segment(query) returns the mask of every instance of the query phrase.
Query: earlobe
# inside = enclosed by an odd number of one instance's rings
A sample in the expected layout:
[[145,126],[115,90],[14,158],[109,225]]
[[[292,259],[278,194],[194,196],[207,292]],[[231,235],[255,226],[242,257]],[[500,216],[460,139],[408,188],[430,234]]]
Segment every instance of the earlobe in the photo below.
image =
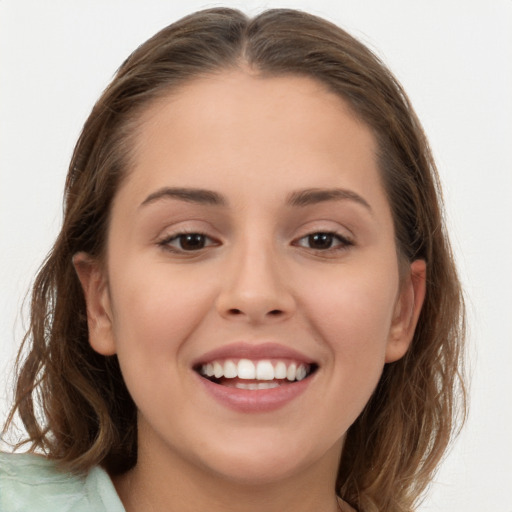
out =
[[89,332],[89,343],[95,351],[103,355],[112,355],[116,353],[113,331],[112,314],[107,282],[104,271],[99,263],[89,255],[83,252],[73,255],[73,263],[82,287],[86,303],[88,328]]
[[416,260],[410,264],[409,271],[403,282],[397,302],[391,327],[386,352],[386,363],[393,362],[404,356],[408,349],[412,341],[418,320],[425,297],[426,291],[426,262],[423,260]]

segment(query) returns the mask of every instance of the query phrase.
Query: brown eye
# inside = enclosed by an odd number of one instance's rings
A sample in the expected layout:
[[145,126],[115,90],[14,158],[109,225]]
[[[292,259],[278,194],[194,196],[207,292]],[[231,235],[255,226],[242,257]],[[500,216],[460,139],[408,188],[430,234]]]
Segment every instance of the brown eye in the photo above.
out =
[[342,249],[354,244],[351,241],[344,237],[335,233],[329,232],[316,232],[303,237],[298,240],[297,245],[307,248],[319,251],[324,251],[332,249]]
[[188,234],[180,235],[178,238],[179,245],[181,249],[188,251],[198,250],[204,248],[206,244],[206,238],[203,234],[194,233],[192,234]]
[[314,249],[323,250],[331,248],[335,239],[334,235],[330,233],[315,233],[307,237],[309,247]]
[[158,244],[170,250],[177,252],[183,251],[188,252],[198,251],[212,245],[216,245],[216,242],[206,235],[199,233],[180,233],[182,234],[177,234],[163,240]]

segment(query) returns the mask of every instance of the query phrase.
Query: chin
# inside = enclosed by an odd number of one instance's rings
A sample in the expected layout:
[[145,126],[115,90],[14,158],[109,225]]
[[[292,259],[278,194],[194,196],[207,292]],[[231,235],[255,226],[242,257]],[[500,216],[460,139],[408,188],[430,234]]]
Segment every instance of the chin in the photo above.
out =
[[[326,452],[325,447],[317,447],[322,449],[312,450],[311,442],[289,442],[288,447],[286,442],[282,440],[264,440],[260,438],[242,446],[237,450],[233,445],[222,453],[210,454],[208,465],[216,475],[239,485],[264,486],[274,484],[308,471],[314,471],[326,462],[337,467],[342,443],[338,442]],[[310,450],[304,450],[305,446]]]
[[296,474],[302,472],[303,468],[308,466],[305,462],[293,459],[291,455],[284,461],[281,459],[268,460],[259,456],[255,456],[250,458],[244,457],[228,459],[222,464],[216,464],[214,471],[220,476],[227,480],[239,485],[248,486],[265,486],[275,484],[294,476]]

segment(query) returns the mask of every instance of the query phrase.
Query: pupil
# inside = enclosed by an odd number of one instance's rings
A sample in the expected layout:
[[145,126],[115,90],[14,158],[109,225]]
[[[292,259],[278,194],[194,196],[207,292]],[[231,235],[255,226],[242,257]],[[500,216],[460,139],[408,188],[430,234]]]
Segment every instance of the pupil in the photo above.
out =
[[333,239],[333,235],[328,233],[317,233],[309,236],[309,240],[310,247],[317,249],[329,249],[332,245]]
[[205,244],[205,239],[204,235],[198,234],[187,234],[181,236],[180,243],[182,249],[187,250],[195,250],[204,248]]

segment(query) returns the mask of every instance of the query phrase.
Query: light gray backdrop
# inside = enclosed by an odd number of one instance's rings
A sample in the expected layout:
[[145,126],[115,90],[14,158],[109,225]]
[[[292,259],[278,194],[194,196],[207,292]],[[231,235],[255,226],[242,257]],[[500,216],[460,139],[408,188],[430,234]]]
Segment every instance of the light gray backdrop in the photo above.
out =
[[63,182],[72,148],[91,106],[124,58],[141,42],[168,23],[199,8],[226,5],[240,8],[252,15],[267,7],[296,7],[329,18],[366,42],[385,60],[405,86],[429,136],[441,172],[447,204],[447,218],[467,295],[470,328],[471,412],[467,426],[440,471],[421,512],[511,512],[512,464],[512,175],[512,0],[336,0],[228,1],[224,2],[143,0],[0,0],[0,419],[5,418],[8,397],[7,384],[14,356],[23,331],[20,312],[23,296],[59,228]]

